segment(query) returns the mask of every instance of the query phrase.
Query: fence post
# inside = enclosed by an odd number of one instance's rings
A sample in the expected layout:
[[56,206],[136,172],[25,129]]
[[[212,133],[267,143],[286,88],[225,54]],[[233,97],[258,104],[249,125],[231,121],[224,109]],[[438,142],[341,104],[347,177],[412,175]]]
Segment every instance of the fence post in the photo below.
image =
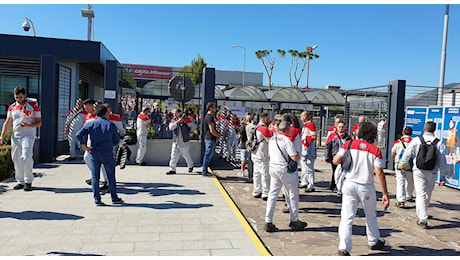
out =
[[385,169],[393,170],[394,161],[391,155],[391,146],[394,141],[399,134],[401,134],[404,126],[405,110],[405,100],[406,80],[393,80],[389,82],[389,101],[388,112],[387,125],[386,148],[386,164]]
[[215,69],[213,68],[204,68],[204,86],[202,90],[202,105],[201,128],[201,158],[205,157],[204,156],[205,149],[204,134],[204,129],[203,122],[207,113],[206,109],[206,105],[208,102],[212,102],[216,103],[215,96]]

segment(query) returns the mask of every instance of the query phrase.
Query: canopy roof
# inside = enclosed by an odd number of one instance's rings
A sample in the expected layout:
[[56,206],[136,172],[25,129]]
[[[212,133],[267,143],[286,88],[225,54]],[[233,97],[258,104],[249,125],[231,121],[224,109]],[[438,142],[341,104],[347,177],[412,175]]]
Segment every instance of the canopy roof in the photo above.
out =
[[271,101],[279,102],[300,103],[308,103],[308,101],[306,97],[299,89],[295,88],[279,88],[274,90],[266,91],[265,93],[266,97]]
[[265,94],[260,89],[253,86],[241,86],[243,87],[238,87],[228,90],[224,91],[225,97],[226,97],[230,100],[242,100],[247,101],[245,100],[256,101],[267,101],[267,98]]
[[304,93],[306,98],[308,99],[308,101],[314,104],[335,105],[345,105],[345,100],[343,96],[343,95],[336,91],[332,90],[308,90],[310,91]]

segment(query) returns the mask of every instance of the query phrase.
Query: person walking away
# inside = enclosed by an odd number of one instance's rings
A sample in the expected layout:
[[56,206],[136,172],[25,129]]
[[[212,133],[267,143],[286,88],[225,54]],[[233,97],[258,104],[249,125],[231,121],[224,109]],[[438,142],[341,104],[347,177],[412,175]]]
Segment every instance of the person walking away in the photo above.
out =
[[[383,170],[384,164],[382,154],[379,148],[373,144],[377,135],[377,130],[375,126],[368,122],[362,122],[359,126],[358,139],[353,141],[349,151],[352,158],[352,165],[349,171],[343,171],[346,176],[344,181],[342,190],[343,194],[342,202],[341,217],[339,228],[339,249],[338,256],[349,255],[352,250],[352,230],[353,222],[357,212],[358,204],[361,203],[365,214],[366,222],[366,231],[369,249],[374,250],[381,250],[386,242],[380,236],[377,220],[377,204],[376,191],[374,183],[374,172],[380,185],[382,196],[382,201],[385,208],[389,207],[389,201],[386,180]],[[334,157],[332,162],[336,165],[341,163],[351,139],[342,145],[339,151]]]
[[2,131],[0,135],[0,146],[3,145],[4,138],[11,127],[13,127],[11,139],[11,157],[14,164],[16,182],[17,182],[13,189],[17,190],[22,189],[25,191],[32,191],[32,184],[34,177],[32,172],[34,163],[33,158],[33,149],[35,141],[36,129],[42,125],[41,112],[35,99],[27,98],[26,92],[24,88],[20,86],[13,88],[14,101],[17,101],[9,106],[6,119],[2,127]]
[[[253,179],[254,165],[252,159],[252,153],[248,151],[248,178],[247,182],[249,183],[253,183]],[[256,123],[255,119],[255,115],[253,113],[249,118],[249,123],[248,123],[245,128],[246,134],[249,140],[249,136],[251,135],[253,129],[255,128],[258,121]]]
[[209,164],[215,153],[216,140],[221,138],[221,136],[216,130],[216,125],[214,117],[216,110],[216,105],[212,102],[208,102],[206,106],[207,113],[203,121],[203,129],[205,145],[205,153],[203,157],[202,170],[202,176],[212,176],[212,171],[208,174],[208,168]]
[[413,128],[407,127],[402,131],[402,137],[394,141],[392,148],[392,157],[395,163],[396,183],[396,200],[397,198],[396,206],[400,208],[405,208],[405,201],[413,201],[414,181],[413,177],[412,168],[402,171],[400,167],[399,162],[405,150],[411,141],[412,129]]
[[[247,136],[246,131],[246,127],[250,122],[250,115],[246,115],[243,120],[243,125],[239,128],[237,137],[239,141],[239,143],[238,147],[240,150],[240,154],[241,168],[237,175],[240,177],[244,177],[244,175],[245,169],[248,163],[248,152],[246,149],[246,143],[248,139]],[[248,171],[249,173],[249,168]]]
[[67,136],[69,144],[69,154],[70,156],[67,160],[71,161],[76,159],[77,146],[76,139],[76,135],[77,131],[81,129],[83,125],[85,116],[87,113],[83,107],[83,99],[77,99],[74,107],[69,110],[66,121],[65,129],[64,131]]
[[300,161],[301,171],[300,188],[306,188],[305,192],[311,192],[315,191],[315,171],[314,164],[316,157],[316,141],[317,137],[316,130],[316,125],[313,123],[311,114],[304,110],[301,115],[301,120],[303,124],[301,135],[302,149]]
[[[424,229],[429,228],[427,218],[428,220],[428,210],[438,171],[439,171],[442,177],[446,172],[446,157],[445,157],[443,144],[434,136],[434,132],[436,129],[436,123],[430,121],[425,124],[423,135],[413,139],[407,147],[400,161],[403,170],[407,170],[408,168],[410,157],[414,158],[413,168],[413,174],[416,197],[416,214],[418,218],[417,224]],[[420,151],[427,151],[427,153],[420,153]]]
[[147,142],[148,130],[153,127],[152,126],[150,118],[150,108],[146,107],[145,107],[139,115],[136,122],[137,128],[136,132],[138,143],[138,149],[135,162],[136,161],[137,165],[141,166],[145,166],[146,163],[144,162],[143,161],[147,148]]
[[267,113],[263,112],[259,115],[259,122],[257,126],[256,135],[257,143],[259,143],[255,151],[251,153],[251,158],[254,164],[253,189],[253,198],[261,198],[266,201],[268,197],[269,186],[270,188],[269,163],[268,142],[272,135],[272,134],[267,127],[269,125],[270,121]]
[[191,157],[190,152],[190,139],[191,127],[193,123],[189,117],[185,115],[181,115],[181,111],[178,107],[172,110],[173,118],[169,124],[169,129],[173,134],[172,141],[171,154],[171,158],[169,162],[170,170],[165,174],[176,174],[176,166],[181,154],[185,160],[187,164],[189,173],[193,172],[194,163]]
[[[329,136],[326,143],[325,160],[326,162],[331,164],[332,169],[332,173],[330,187],[331,192],[333,192],[337,187],[335,180],[334,174],[336,170],[337,166],[337,165],[332,162],[334,156],[338,153],[341,146],[347,141],[351,139],[347,132],[346,133],[344,123],[345,122],[341,121],[337,124],[337,128],[335,132],[330,135]],[[337,194],[340,195],[340,193]]]
[[357,135],[359,130],[359,123],[364,122],[366,121],[366,117],[364,116],[360,116],[358,120],[358,124],[354,125],[352,129],[352,133],[351,133],[353,141],[355,139],[357,139]]
[[[96,206],[103,206],[105,205],[101,200],[99,185],[101,165],[105,168],[108,178],[108,182],[111,198],[113,204],[122,204],[123,200],[118,197],[116,188],[115,167],[115,159],[113,155],[113,147],[119,143],[119,135],[116,126],[108,120],[110,116],[107,106],[102,105],[97,108],[97,114],[98,118],[84,125],[77,133],[77,138],[83,150],[88,152],[92,176],[92,184],[93,196]],[[88,136],[91,136],[91,145],[87,146],[87,140]]]
[[236,150],[238,143],[237,132],[238,128],[238,124],[236,114],[231,113],[233,114],[230,115],[230,119],[227,123],[224,131],[224,135],[226,138],[227,161],[232,161],[232,162],[236,160]]
[[299,202],[298,175],[293,172],[288,171],[288,160],[298,161],[299,157],[298,152],[295,148],[293,143],[290,139],[290,133],[291,127],[288,121],[282,121],[279,125],[279,131],[271,137],[269,143],[270,162],[269,164],[270,184],[265,217],[265,225],[264,227],[267,232],[274,232],[279,229],[273,224],[274,209],[275,210],[278,195],[282,187],[285,187],[289,196],[289,200],[290,220],[289,227],[293,230],[303,230],[307,225],[307,223],[299,220],[298,215]]

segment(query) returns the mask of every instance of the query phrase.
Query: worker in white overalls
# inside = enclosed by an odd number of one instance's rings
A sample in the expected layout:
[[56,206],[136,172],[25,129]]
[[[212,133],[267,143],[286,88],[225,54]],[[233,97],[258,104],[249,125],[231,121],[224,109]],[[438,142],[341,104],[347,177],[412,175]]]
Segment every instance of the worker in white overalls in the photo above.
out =
[[15,170],[15,175],[17,183],[14,187],[15,190],[24,189],[24,191],[32,191],[32,182],[34,178],[32,171],[34,163],[33,158],[33,150],[36,132],[36,128],[42,126],[41,112],[35,99],[30,99],[26,98],[26,93],[23,87],[18,86],[14,88],[13,92],[16,102],[9,106],[6,120],[3,125],[0,137],[0,145],[2,145],[6,134],[12,125],[13,126],[13,130],[11,138],[11,155]]

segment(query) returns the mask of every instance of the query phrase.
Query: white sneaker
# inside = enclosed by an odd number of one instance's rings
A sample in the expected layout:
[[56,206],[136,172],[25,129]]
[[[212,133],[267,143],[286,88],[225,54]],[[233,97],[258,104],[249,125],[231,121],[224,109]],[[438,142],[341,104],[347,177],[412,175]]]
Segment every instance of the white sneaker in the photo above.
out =
[[244,172],[240,172],[242,171],[238,172],[237,176],[242,177],[244,177]]

